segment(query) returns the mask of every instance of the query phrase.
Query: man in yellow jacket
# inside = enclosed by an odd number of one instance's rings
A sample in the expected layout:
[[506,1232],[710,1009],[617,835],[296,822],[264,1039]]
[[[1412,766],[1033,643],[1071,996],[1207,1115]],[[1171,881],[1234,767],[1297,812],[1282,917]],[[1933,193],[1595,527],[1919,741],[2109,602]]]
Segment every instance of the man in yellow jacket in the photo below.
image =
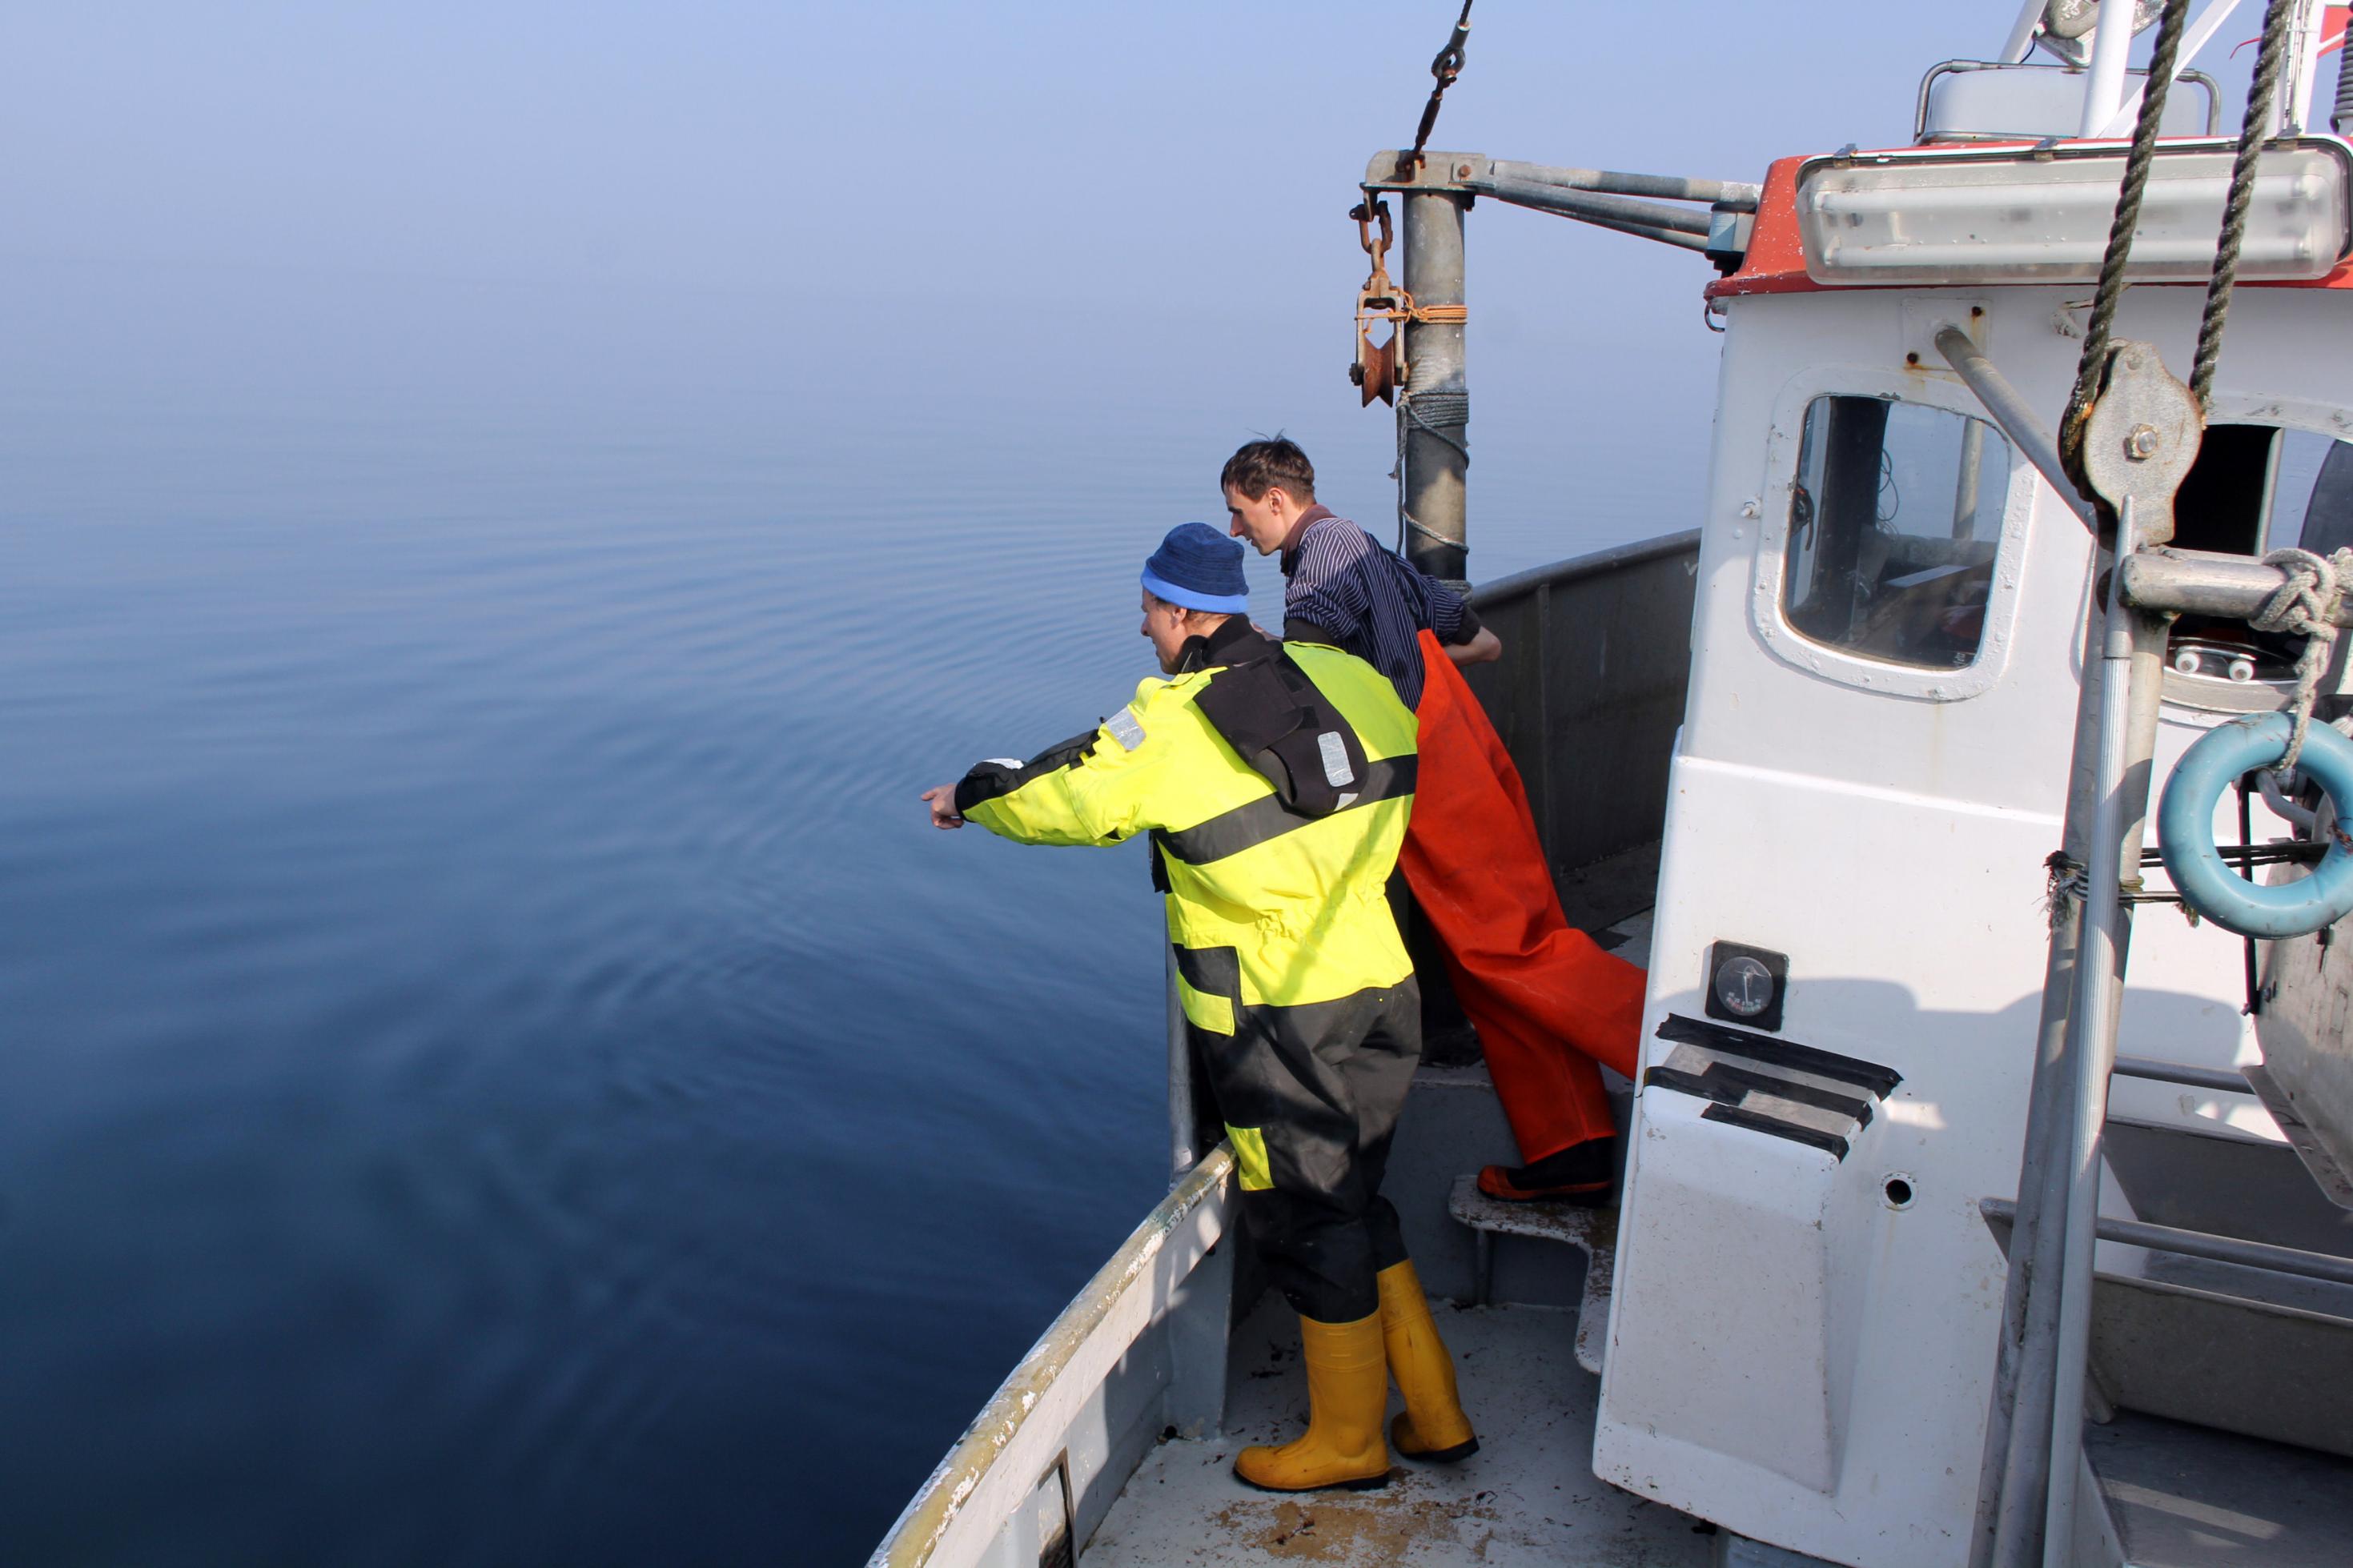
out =
[[1378,1194],[1388,1150],[1420,1050],[1419,990],[1386,895],[1413,801],[1416,721],[1381,672],[1335,647],[1270,640],[1249,623],[1240,547],[1204,523],[1187,523],[1170,532],[1143,572],[1143,627],[1168,679],[1148,679],[1111,720],[1026,762],[988,761],[924,795],[938,827],[973,822],[1018,843],[1102,846],[1149,835],[1189,1033],[1236,1155],[1244,1222],[1273,1280],[1300,1315],[1312,1405],[1308,1433],[1290,1445],[1244,1448],[1233,1468],[1246,1483],[1278,1491],[1385,1486],[1390,1465],[1381,1421],[1392,1372],[1407,1405],[1388,1433],[1407,1457],[1451,1463],[1478,1447],[1457,1396],[1455,1375],[1404,1246],[1396,1210]]

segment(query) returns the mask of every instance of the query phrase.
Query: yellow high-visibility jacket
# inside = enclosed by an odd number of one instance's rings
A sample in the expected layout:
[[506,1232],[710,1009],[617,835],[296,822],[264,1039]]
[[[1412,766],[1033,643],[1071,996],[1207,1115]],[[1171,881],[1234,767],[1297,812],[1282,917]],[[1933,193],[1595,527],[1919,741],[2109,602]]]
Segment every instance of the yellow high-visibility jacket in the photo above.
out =
[[1415,781],[1416,721],[1386,677],[1366,662],[1333,647],[1290,642],[1281,651],[1353,729],[1365,758],[1362,779],[1348,779],[1342,808],[1316,817],[1288,808],[1273,784],[1229,745],[1195,700],[1244,642],[1268,647],[1240,616],[1188,647],[1186,674],[1141,682],[1131,703],[1099,727],[1023,763],[983,763],[957,787],[956,806],[965,817],[1008,839],[1039,845],[1109,845],[1150,832],[1155,837],[1171,941],[1179,952],[1179,994],[1194,1025],[1219,1035],[1236,1032],[1235,1008],[1282,1008],[1324,1002],[1403,983],[1412,969],[1385,894],[1406,830]]

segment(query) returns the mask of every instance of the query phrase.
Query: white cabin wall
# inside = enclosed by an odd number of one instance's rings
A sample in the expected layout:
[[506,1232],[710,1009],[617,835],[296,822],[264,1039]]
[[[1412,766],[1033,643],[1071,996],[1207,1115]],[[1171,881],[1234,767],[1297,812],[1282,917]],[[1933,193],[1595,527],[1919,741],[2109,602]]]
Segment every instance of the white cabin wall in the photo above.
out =
[[[1807,389],[1841,382],[1860,391],[1908,384],[1906,395],[1959,411],[1978,406],[1956,376],[1908,367],[1905,307],[1925,296],[1894,289],[1755,298],[1732,302],[1725,387],[1700,567],[1703,586],[1694,626],[1705,627],[1704,651],[1696,650],[1682,754],[2056,816],[2062,805],[2073,706],[2053,704],[2042,679],[2010,679],[1976,697],[1947,702],[1894,700],[1801,669],[1766,647],[1751,604],[1759,531],[1788,509],[1788,481]],[[2043,489],[2034,500],[2008,659],[2013,671],[2073,671],[2092,550],[2087,531]],[[2074,341],[2021,330],[2017,301],[1978,289],[1940,296],[1959,302],[1984,301],[1989,312],[1989,351],[2022,388],[2072,380]],[[1789,450],[1778,473],[1767,471],[1778,433]],[[2063,766],[2057,775],[2032,764],[2055,753]],[[1761,515],[1751,521],[1739,512],[1753,500]]]
[[[2044,857],[2058,846],[2094,552],[2087,530],[2015,458],[2012,494],[2027,510],[1998,570],[2016,589],[1997,671],[1980,690],[1946,701],[1870,688],[1763,627],[1758,540],[1788,506],[1797,424],[1813,390],[1882,391],[1964,412],[1977,405],[1951,374],[1908,365],[1926,310],[1982,304],[1982,340],[1995,363],[2054,424],[2073,378],[2084,289],[1804,293],[1731,300],[1694,615],[1693,682],[1672,785],[1645,1025],[1702,1016],[1706,949],[1724,939],[1789,954],[1783,1038],[1893,1068],[1905,1080],[1814,1194],[1792,1200],[1826,1216],[1810,1241],[1727,1263],[1678,1241],[1713,1180],[1696,1140],[1774,1142],[1767,1135],[1674,1115],[1651,1133],[1647,1103],[1688,1111],[1691,1101],[1662,1089],[1639,1099],[1595,1469],[1608,1479],[1776,1544],[1873,1568],[1963,1562],[2005,1267],[1976,1205],[2013,1193],[2046,944]],[[2139,915],[2125,1019],[2126,1051],[2203,1065],[2227,1065],[2246,1042],[2238,942],[2156,907]],[[2329,421],[2318,400],[2330,367],[2309,345],[2341,301],[2310,291],[2244,289],[2234,306],[2216,415]],[[1724,1394],[1727,1377],[1767,1386],[1820,1378],[1837,1429],[1804,1445],[1837,1466],[1765,1462],[1777,1436],[1768,1409]],[[2117,335],[2151,338],[2186,375],[2200,290],[2141,288],[2126,297]],[[2117,1109],[2153,1119],[2230,1115],[2263,1137],[2261,1113],[2129,1084]],[[1828,1341],[1751,1303],[1809,1289],[1832,1296],[1805,1319],[1841,1326]],[[2159,780],[2213,717],[2168,708],[2157,759]],[[1902,1173],[1916,1194],[1901,1211],[1878,1199],[1887,1176]],[[1727,1214],[1757,1195],[1725,1193]]]

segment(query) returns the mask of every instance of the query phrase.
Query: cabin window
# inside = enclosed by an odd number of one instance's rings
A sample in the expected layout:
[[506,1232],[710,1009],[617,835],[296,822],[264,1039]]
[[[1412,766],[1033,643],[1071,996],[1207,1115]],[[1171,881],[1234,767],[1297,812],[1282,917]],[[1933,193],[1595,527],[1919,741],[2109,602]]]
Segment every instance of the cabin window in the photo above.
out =
[[2003,436],[1987,422],[1932,406],[1877,396],[1826,395],[1811,400],[1805,416],[1788,529],[1782,611],[1789,626],[1810,640],[1872,659],[1928,669],[1957,669],[1974,662],[1982,641],[2007,499],[2012,451]]
[[2214,423],[2202,435],[2199,455],[2175,498],[2176,546],[2207,551],[2256,554],[2267,550],[2296,546],[2326,554],[2353,542],[2353,443],[2314,431],[2244,423]]
[[[2199,455],[2175,498],[2175,545],[2189,549],[2253,555],[2274,549],[2299,547],[2326,555],[2353,543],[2353,442],[2314,431],[2249,423],[2216,423],[2203,432]],[[2192,615],[2182,616],[2174,628],[2171,655],[2176,670],[2236,680],[2291,681],[2303,639],[2255,631],[2244,624]]]

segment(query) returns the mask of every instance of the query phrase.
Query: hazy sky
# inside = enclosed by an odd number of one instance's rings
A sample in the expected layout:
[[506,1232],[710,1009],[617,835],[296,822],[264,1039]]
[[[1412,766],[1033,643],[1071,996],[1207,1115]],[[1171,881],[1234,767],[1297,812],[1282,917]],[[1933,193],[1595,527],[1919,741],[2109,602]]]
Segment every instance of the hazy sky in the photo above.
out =
[[[1353,4],[856,5],[503,0],[197,5],[117,2],[0,10],[0,416],[60,421],[73,386],[100,413],[159,387],[223,405],[273,375],[319,406],[362,384],[491,387],[522,402],[596,380],[626,390],[734,378],[956,385],[966,401],[1181,393],[1216,437],[1281,424],[1384,468],[1382,429],[1339,381],[1362,258],[1345,216],[1369,153],[1409,139],[1452,8],[1441,0]],[[1435,144],[1525,160],[1757,180],[1775,156],[1907,140],[1919,75],[1937,60],[1992,52],[2014,14],[2007,2],[1857,6],[1850,1],[1679,6],[1484,1]],[[1704,442],[1716,353],[1698,318],[1707,267],[1694,256],[1489,202],[1471,217],[1472,363],[1484,484],[1513,459],[1512,414],[1589,437],[1593,474],[1651,432]],[[2243,82],[2234,25],[2200,62]]]
[[[485,1],[198,5],[16,5],[0,22],[0,246],[13,256],[289,265],[537,280],[611,279],[862,294],[979,287],[998,294],[1136,299],[1147,289],[1225,296],[1328,286],[1351,265],[1342,212],[1367,153],[1409,135],[1451,8],[1441,0],[1364,4],[854,5]],[[1937,59],[1989,53],[2010,20],[2008,4],[1609,5],[1489,1],[1476,10],[1467,71],[1440,119],[1440,143],[1528,160],[1756,178],[1773,155],[1905,140],[1918,75]],[[1613,273],[1661,261],[1642,247],[1515,215],[1493,229],[1543,232],[1550,251]]]

